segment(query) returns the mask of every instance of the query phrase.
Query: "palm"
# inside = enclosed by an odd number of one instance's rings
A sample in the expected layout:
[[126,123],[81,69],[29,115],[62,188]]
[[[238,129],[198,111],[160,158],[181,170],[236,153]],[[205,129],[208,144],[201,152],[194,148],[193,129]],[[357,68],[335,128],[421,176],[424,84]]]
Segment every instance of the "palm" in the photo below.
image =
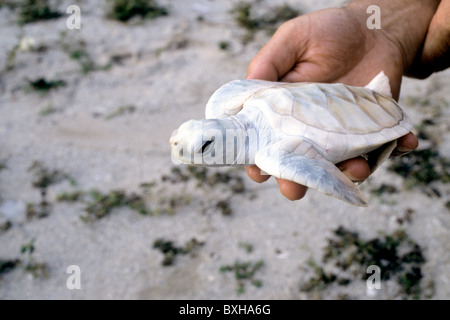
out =
[[[291,21],[292,27],[298,30],[303,30],[295,40],[296,43],[288,48],[294,51],[288,54],[297,59],[286,74],[280,76],[280,80],[291,82],[308,81],[331,82],[341,82],[351,85],[366,85],[376,74],[382,70],[390,77],[394,97],[398,97],[403,68],[401,63],[395,63],[401,60],[400,52],[386,39],[381,30],[370,30],[351,16],[336,9],[329,9],[312,13],[307,16],[300,17]],[[298,52],[298,48],[302,48],[302,52]]]

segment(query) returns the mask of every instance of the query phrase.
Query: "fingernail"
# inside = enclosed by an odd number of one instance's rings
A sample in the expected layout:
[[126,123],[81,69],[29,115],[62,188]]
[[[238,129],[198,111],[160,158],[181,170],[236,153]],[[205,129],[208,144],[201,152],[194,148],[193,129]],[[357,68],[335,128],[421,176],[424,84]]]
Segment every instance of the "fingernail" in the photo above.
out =
[[345,168],[339,168],[352,182],[357,183],[361,183],[365,180],[362,180],[356,177],[350,173],[350,171]]
[[395,148],[391,154],[391,156],[397,157],[395,156],[401,156],[411,152],[413,149],[406,148],[402,147],[397,147],[396,150]]
[[405,153],[413,151],[413,149],[407,148],[400,146],[399,146],[395,149],[398,150],[400,152]]

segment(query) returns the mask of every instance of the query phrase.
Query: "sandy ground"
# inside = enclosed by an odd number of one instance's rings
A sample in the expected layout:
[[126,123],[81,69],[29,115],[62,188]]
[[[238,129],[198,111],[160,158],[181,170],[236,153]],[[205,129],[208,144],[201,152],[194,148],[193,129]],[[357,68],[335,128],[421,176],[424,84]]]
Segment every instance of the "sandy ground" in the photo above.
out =
[[[233,193],[227,184],[200,187],[193,181],[173,183],[161,178],[171,174],[169,136],[186,119],[203,117],[205,103],[214,90],[226,82],[244,77],[249,61],[270,37],[262,30],[245,46],[241,40],[246,31],[237,25],[229,11],[238,1],[159,1],[168,7],[170,15],[143,22],[121,23],[104,18],[105,7],[93,1],[79,1],[82,12],[82,30],[67,30],[65,18],[17,26],[17,14],[6,8],[0,9],[0,162],[0,225],[9,222],[10,227],[0,231],[0,260],[20,259],[23,263],[0,275],[0,299],[386,299],[402,299],[395,281],[384,281],[380,290],[368,292],[361,270],[347,286],[333,284],[322,290],[306,292],[299,289],[314,275],[308,262],[312,260],[319,262],[332,231],[341,226],[358,233],[363,239],[373,239],[382,233],[389,234],[400,228],[421,248],[425,259],[422,269],[422,298],[450,299],[450,221],[448,185],[438,181],[429,186],[406,188],[402,177],[387,170],[388,163],[360,187],[371,203],[368,208],[357,208],[311,190],[303,201],[291,202],[282,197],[274,180],[258,185],[246,178],[243,168],[232,172],[233,177],[243,177],[244,193]],[[421,148],[434,146],[443,157],[450,157],[448,121],[450,94],[448,90],[450,75],[450,69],[422,81],[405,78],[400,101],[416,125],[415,133],[424,119],[435,119],[427,128],[427,139],[421,140]],[[71,203],[55,201],[58,193],[92,189],[106,193],[118,189],[142,194],[150,207],[161,208],[165,199],[178,199],[171,213],[141,215],[129,208],[116,208],[106,217],[90,222],[82,221],[86,205],[81,201]],[[29,167],[37,160],[50,170],[57,170],[71,177],[51,184],[47,189],[47,199],[51,203],[48,217],[27,218],[26,204],[40,202],[40,191],[32,185],[35,177]],[[261,286],[245,282],[244,293],[237,293],[238,284],[231,272],[220,272],[220,268],[237,262],[254,262],[262,260],[265,265],[254,274]],[[171,241],[180,248],[193,238],[202,243],[188,254],[176,256],[172,266],[162,266],[163,254],[152,246],[160,237]],[[277,1],[260,1],[260,8],[288,3],[304,12],[339,5],[341,1]],[[40,78],[65,80],[66,85],[43,95],[26,87],[27,81]],[[68,55],[77,49],[86,51],[98,68],[83,75],[77,62]],[[77,265],[81,273],[81,289],[69,289],[66,284],[70,275],[66,271],[69,265]],[[24,36],[34,39],[34,50],[17,53],[13,61],[7,56]],[[46,264],[46,275],[34,276],[26,270],[27,260],[30,265]],[[395,186],[398,192],[378,195],[371,191],[385,183]],[[232,213],[224,216],[217,204],[220,200],[228,203]],[[33,253],[20,253],[21,247],[32,242],[35,249]],[[156,185],[146,192],[140,185],[154,181]],[[62,2],[58,8],[63,12],[72,3]],[[226,51],[219,48],[220,41],[228,44]],[[123,106],[133,106],[122,113],[116,113]],[[6,70],[7,64],[12,62],[13,68]]]

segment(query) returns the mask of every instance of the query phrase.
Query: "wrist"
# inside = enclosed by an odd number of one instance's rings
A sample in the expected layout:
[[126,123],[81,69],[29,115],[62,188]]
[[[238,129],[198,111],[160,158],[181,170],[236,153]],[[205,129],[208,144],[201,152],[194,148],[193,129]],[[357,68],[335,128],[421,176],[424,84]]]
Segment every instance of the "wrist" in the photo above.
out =
[[450,20],[448,19],[450,12],[450,1],[441,1],[437,10],[430,23],[421,53],[419,53],[414,63],[408,72],[409,77],[410,76],[424,79],[434,72],[442,71],[450,66]]
[[[387,39],[398,52],[399,58],[397,63],[401,63],[401,70],[407,71],[414,61],[416,56],[420,51],[424,41],[431,20],[441,0],[356,0],[347,5],[346,9],[358,19],[362,25],[367,31],[366,34],[371,38],[375,45],[381,41],[386,42]],[[367,13],[367,8],[372,5],[377,5],[380,9],[380,29],[369,29],[367,22],[372,13]]]

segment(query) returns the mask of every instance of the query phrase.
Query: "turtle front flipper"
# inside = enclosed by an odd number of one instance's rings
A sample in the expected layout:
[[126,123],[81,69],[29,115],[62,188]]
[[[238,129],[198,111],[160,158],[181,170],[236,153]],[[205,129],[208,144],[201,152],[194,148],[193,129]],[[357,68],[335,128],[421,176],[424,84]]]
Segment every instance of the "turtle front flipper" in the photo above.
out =
[[345,201],[356,206],[368,206],[367,202],[361,192],[353,182],[346,176],[331,162],[325,159],[316,151],[312,145],[305,141],[300,142],[296,139],[292,141],[285,141],[273,144],[257,152],[255,159],[255,164],[262,170],[269,174],[282,179],[293,181]]
[[237,80],[227,83],[214,92],[207,103],[205,110],[205,115],[206,119],[222,119],[237,114],[243,107],[244,102],[258,91],[264,89],[279,86],[279,82],[273,82],[261,80]]

